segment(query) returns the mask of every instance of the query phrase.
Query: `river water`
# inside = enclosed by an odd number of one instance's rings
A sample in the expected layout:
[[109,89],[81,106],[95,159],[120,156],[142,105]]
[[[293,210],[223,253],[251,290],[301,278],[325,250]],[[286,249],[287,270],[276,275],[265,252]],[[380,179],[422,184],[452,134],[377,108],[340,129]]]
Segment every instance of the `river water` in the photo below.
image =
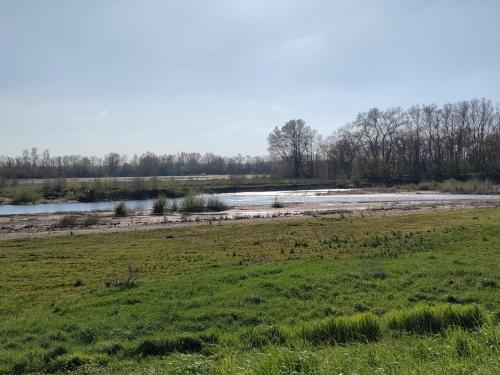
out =
[[[257,192],[225,193],[218,194],[201,195],[205,197],[217,197],[229,206],[236,207],[248,206],[269,205],[276,200],[282,203],[297,203],[326,204],[358,203],[362,204],[379,203],[430,202],[437,202],[441,203],[463,201],[492,201],[500,203],[500,195],[466,195],[435,193],[372,193],[360,194],[348,189],[322,189],[318,190],[279,191]],[[69,202],[34,204],[8,205],[0,205],[0,215],[33,214],[48,214],[62,212],[78,212],[111,211],[118,202],[114,201],[88,203],[78,202]],[[143,210],[152,208],[154,200],[149,199],[145,200],[134,200],[124,201],[130,210]]]

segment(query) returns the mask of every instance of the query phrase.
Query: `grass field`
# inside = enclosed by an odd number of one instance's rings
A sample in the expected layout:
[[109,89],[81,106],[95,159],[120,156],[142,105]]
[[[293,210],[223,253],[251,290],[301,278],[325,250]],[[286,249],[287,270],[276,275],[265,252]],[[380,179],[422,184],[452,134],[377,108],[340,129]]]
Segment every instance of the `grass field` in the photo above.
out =
[[416,213],[389,216],[332,218],[325,217],[276,220],[247,224],[209,225],[171,229],[0,241],[0,373],[39,373],[73,371],[82,373],[215,374],[498,374],[500,364],[500,208]]

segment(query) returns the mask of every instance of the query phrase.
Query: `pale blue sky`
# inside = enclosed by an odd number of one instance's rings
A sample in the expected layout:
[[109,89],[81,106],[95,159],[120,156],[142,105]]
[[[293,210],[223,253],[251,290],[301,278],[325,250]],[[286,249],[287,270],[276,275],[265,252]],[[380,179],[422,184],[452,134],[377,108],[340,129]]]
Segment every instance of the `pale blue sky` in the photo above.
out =
[[301,118],[325,135],[354,119],[357,113],[371,107],[408,106],[413,104],[435,102],[439,104],[477,97],[485,97],[500,103],[500,1],[420,0],[341,1],[323,0],[146,0],[142,1],[72,0],[0,0],[0,154],[12,155],[32,146],[50,149],[53,154],[72,153],[101,155],[111,151],[130,154],[146,152],[210,151],[220,154],[266,154],[266,138],[270,130],[292,118]]

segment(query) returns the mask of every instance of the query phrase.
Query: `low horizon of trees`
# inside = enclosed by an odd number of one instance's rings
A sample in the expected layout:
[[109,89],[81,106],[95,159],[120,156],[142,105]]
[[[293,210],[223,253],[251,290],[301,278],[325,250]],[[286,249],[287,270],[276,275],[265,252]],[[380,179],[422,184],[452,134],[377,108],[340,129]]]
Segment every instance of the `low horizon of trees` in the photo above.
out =
[[37,148],[25,150],[17,157],[0,156],[0,179],[32,178],[111,177],[134,177],[211,174],[270,174],[274,176],[301,178],[320,178],[347,181],[419,181],[432,179],[439,180],[449,178],[466,179],[470,177],[500,179],[500,106],[486,99],[474,99],[445,105],[416,105],[406,109],[395,107],[384,110],[373,108],[358,114],[355,120],[325,138],[301,119],[291,120],[281,127],[276,127],[268,136],[269,156],[242,156],[226,157],[208,153],[156,154],[149,152],[131,157],[112,152],[102,157],[83,157],[79,155],[51,156],[47,149],[40,153]]
[[208,153],[203,154],[182,152],[177,154],[165,154],[159,155],[149,152],[131,157],[112,152],[102,157],[83,157],[79,155],[51,156],[48,150],[44,150],[41,155],[36,147],[30,150],[24,150],[20,156],[12,157],[0,156],[0,177],[8,179],[37,178],[76,178],[81,177],[85,178],[110,177],[135,177],[162,176],[212,174],[269,174],[272,170],[274,162],[268,158],[237,155],[233,157],[226,157]]
[[485,99],[472,100],[438,106],[434,104],[421,106],[415,105],[406,110],[400,107],[390,108],[384,111],[374,108],[359,114],[354,121],[341,128],[325,139],[301,120],[291,120],[280,128],[276,127],[268,136],[269,152],[273,158],[281,161],[281,170],[283,174],[295,177],[316,177],[355,181],[367,180],[372,181],[421,181],[427,179],[441,180],[448,178],[466,179],[471,177],[500,179],[500,107]]

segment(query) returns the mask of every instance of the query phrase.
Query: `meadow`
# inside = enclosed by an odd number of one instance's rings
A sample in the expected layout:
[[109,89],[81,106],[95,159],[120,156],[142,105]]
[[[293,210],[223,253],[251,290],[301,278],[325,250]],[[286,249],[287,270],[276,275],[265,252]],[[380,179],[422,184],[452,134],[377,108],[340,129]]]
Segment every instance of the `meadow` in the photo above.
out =
[[0,374],[75,372],[97,374],[374,374],[497,374],[500,364],[500,208],[351,216],[277,219],[247,223],[232,222],[224,224],[113,233],[0,240]]

